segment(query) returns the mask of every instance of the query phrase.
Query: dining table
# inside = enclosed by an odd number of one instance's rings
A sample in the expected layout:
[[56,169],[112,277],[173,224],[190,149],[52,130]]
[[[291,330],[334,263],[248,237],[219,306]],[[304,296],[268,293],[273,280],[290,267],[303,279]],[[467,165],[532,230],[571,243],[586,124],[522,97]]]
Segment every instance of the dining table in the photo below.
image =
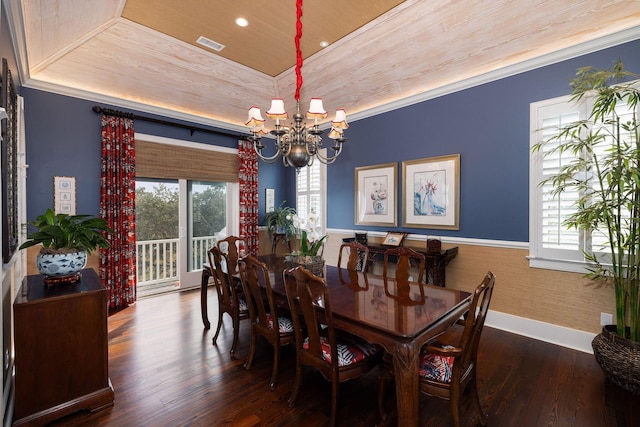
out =
[[[392,356],[396,388],[397,426],[417,426],[419,422],[419,352],[425,344],[442,333],[464,315],[469,309],[471,296],[468,292],[403,280],[325,265],[322,276],[328,287],[335,327],[372,343],[382,346],[387,353]],[[282,304],[286,304],[286,294],[282,272],[287,268],[284,256],[271,254],[259,256],[259,260],[268,266],[270,279],[274,294]]]

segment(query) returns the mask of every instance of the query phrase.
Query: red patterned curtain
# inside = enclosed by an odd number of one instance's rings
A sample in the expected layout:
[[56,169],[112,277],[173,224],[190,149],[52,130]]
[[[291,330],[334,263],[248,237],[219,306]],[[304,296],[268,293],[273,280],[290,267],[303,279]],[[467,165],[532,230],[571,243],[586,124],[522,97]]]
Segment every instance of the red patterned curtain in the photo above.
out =
[[238,150],[239,156],[239,176],[240,220],[240,236],[244,237],[248,245],[247,252],[255,256],[259,255],[258,208],[258,161],[256,153],[251,142],[246,140],[239,140]]
[[135,218],[135,162],[134,139],[134,120],[131,118],[102,115],[102,152],[100,216],[105,219],[114,233],[106,236],[111,245],[109,249],[100,251],[100,276],[108,291],[109,308],[126,307],[136,301],[136,241]]

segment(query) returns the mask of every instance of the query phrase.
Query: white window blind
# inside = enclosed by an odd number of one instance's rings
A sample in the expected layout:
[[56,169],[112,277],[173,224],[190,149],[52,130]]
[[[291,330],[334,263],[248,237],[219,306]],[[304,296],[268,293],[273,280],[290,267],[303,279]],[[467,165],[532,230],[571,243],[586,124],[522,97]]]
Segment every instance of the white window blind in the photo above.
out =
[[[549,183],[540,186],[542,181],[559,173],[562,167],[585,153],[575,153],[569,150],[562,153],[552,151],[564,140],[555,140],[544,145],[541,150],[531,153],[530,173],[530,263],[532,267],[548,268],[569,271],[584,272],[584,252],[600,252],[607,244],[607,236],[599,231],[578,230],[574,228],[569,229],[564,224],[565,220],[575,212],[575,204],[580,198],[590,194],[579,192],[577,188],[567,188],[560,194],[553,195],[553,184]],[[587,119],[591,107],[589,99],[579,104],[570,101],[569,97],[563,97],[531,104],[531,146],[543,141],[547,141],[559,135],[561,128],[577,121]],[[621,104],[616,107],[616,112],[623,121],[632,114],[627,105]],[[596,155],[600,160],[612,146],[604,142],[596,146]],[[586,177],[592,171],[583,171]]]
[[[532,266],[546,267],[546,261],[583,262],[582,250],[585,242],[584,234],[575,229],[568,229],[563,222],[575,211],[574,204],[580,196],[577,189],[553,195],[553,187],[551,183],[540,185],[542,181],[558,173],[562,167],[574,159],[575,153],[568,151],[548,154],[563,141],[558,140],[544,145],[542,149],[531,153],[530,187],[530,259]],[[531,125],[532,131],[531,146],[543,141],[547,141],[558,135],[560,128],[585,118],[586,107],[569,103],[569,96],[531,104]]]
[[326,195],[326,166],[316,159],[311,166],[301,168],[297,175],[297,197],[296,208],[297,214],[305,219],[312,210],[320,215],[320,219],[323,229],[326,229],[326,209],[325,205]]

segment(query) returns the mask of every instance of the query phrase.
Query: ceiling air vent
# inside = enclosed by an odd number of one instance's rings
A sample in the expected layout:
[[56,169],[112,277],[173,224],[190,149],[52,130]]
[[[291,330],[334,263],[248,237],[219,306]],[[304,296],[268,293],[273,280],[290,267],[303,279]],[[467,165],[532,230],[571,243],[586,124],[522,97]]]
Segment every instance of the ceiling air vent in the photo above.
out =
[[225,45],[223,45],[207,38],[203,36],[201,36],[195,41],[199,44],[219,52],[223,49],[224,49]]

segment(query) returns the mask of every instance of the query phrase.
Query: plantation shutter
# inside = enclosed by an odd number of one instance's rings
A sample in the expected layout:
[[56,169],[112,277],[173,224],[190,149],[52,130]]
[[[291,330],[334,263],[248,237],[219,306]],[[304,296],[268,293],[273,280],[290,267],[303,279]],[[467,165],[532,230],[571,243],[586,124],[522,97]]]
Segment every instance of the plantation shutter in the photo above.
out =
[[[308,167],[301,168],[297,174],[296,187],[296,210],[298,215],[305,219],[312,210],[320,217],[320,222],[323,229],[326,229],[326,165],[315,159],[312,165]],[[324,156],[326,153],[326,148],[321,151]]]
[[[579,194],[576,188],[572,191],[568,190],[556,195],[552,195],[553,184],[547,183],[540,188],[542,195],[541,218],[542,242],[543,248],[574,250],[580,249],[578,230],[574,229],[568,230],[563,224],[566,219],[577,210],[573,207],[579,198]],[[542,180],[558,173],[562,167],[573,160],[576,156],[571,152],[555,153],[549,156],[550,151],[566,141],[559,140],[545,145],[543,151]],[[543,118],[542,123],[543,130],[542,135],[543,140],[547,140],[558,135],[558,129],[579,120],[579,111],[546,111],[552,115]]]
[[317,214],[321,215],[322,211],[322,203],[321,190],[322,188],[320,168],[321,163],[316,160],[312,165],[301,169],[297,176],[297,202],[296,209],[299,216],[306,218],[309,213],[313,210]]
[[[554,141],[547,144],[538,152],[532,153],[532,190],[531,209],[532,213],[531,240],[532,257],[546,259],[584,261],[582,252],[585,242],[585,236],[583,232],[574,228],[569,229],[564,225],[564,221],[575,212],[574,203],[579,199],[580,195],[577,190],[568,189],[557,195],[552,194],[553,187],[551,183],[539,185],[542,181],[559,172],[562,167],[573,160],[577,154],[568,152],[548,154],[563,141]],[[532,120],[533,132],[532,143],[547,141],[559,134],[559,129],[585,117],[584,108],[568,102],[567,97],[555,100],[532,104]]]
[[[542,185],[537,184],[550,177],[557,175],[562,167],[584,153],[575,153],[570,151],[550,153],[563,141],[553,141],[544,145],[541,151],[532,153],[531,171],[532,185],[530,236],[531,259],[572,261],[585,262],[584,253],[608,251],[608,235],[600,230],[584,230],[568,229],[563,222],[576,211],[575,204],[584,195],[579,193],[577,189],[566,188],[561,194],[552,195],[553,185],[549,183]],[[559,129],[577,121],[587,119],[588,102],[579,105],[569,102],[568,96],[532,104],[532,126],[537,126],[533,130],[532,143],[547,141],[559,134]],[[616,112],[622,123],[630,119],[633,113],[626,104],[621,103],[616,106]],[[612,146],[604,141],[594,147],[595,156],[603,160]],[[600,129],[609,134],[614,131],[612,127]],[[629,140],[629,135],[621,135],[624,139]]]

